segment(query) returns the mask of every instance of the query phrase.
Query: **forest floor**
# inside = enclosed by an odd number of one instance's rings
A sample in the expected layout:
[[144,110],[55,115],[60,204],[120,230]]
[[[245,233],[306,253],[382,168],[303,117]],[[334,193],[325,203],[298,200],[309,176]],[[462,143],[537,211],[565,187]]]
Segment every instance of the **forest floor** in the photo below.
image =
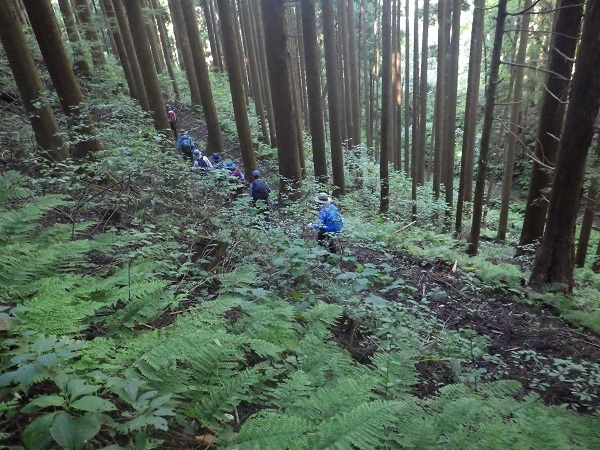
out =
[[[473,330],[478,336],[487,336],[489,358],[476,358],[471,370],[477,373],[482,381],[512,379],[523,383],[523,396],[532,392],[538,393],[547,405],[568,405],[582,413],[600,409],[600,384],[596,374],[590,367],[600,361],[600,336],[590,331],[575,328],[546,308],[527,305],[512,293],[472,285],[472,281],[461,277],[460,272],[445,264],[418,260],[411,255],[398,252],[391,254],[358,247],[349,249],[360,263],[386,263],[394,269],[388,274],[394,279],[402,278],[414,289],[413,300],[418,301],[427,296],[427,307],[447,330]],[[359,325],[345,324],[336,329],[336,341],[350,352],[357,361],[365,363],[376,349],[369,337]],[[456,381],[455,376],[442,361],[428,361],[420,364],[418,368],[421,378],[415,394],[425,397],[436,394],[438,386]],[[206,141],[206,125],[198,114],[181,104],[171,103],[178,115],[178,131],[186,131],[198,142]],[[241,165],[241,150],[227,139],[223,156]],[[398,301],[398,295],[390,291],[387,295],[389,301]],[[266,168],[258,167],[266,177],[275,176]],[[204,154],[210,158],[214,151],[201,148]]]

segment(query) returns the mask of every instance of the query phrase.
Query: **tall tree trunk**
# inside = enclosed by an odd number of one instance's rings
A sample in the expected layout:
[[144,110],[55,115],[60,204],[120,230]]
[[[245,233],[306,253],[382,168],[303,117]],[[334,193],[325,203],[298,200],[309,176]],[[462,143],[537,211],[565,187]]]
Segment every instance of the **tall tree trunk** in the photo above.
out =
[[221,62],[221,70],[225,70],[225,63],[222,56],[223,52],[222,48],[221,29],[219,20],[217,15],[215,12],[214,0],[206,0],[208,3],[215,35],[216,39],[216,48],[219,55],[218,57]]
[[337,73],[337,58],[335,40],[335,34],[333,10],[333,0],[322,0],[323,40],[324,40],[328,101],[331,155],[332,159],[332,169],[334,188],[334,195],[345,195],[344,167],[342,145],[342,126],[340,109],[339,88],[338,84],[339,80]]
[[347,9],[348,47],[350,81],[351,104],[352,108],[353,124],[353,146],[361,145],[361,120],[360,107],[359,84],[358,58],[357,54],[355,21],[354,0],[345,0],[348,2]]
[[180,0],[181,6],[192,52],[192,57],[201,98],[203,111],[207,126],[208,131],[207,142],[207,150],[219,153],[223,151],[223,139],[221,133],[218,117],[214,103],[207,65],[196,19],[194,4],[192,0]]
[[140,0],[124,0],[131,33],[134,42],[135,50],[144,80],[144,84],[148,100],[150,113],[153,120],[155,129],[168,136],[172,135],[169,124],[161,91],[160,85],[153,61],[152,53],[148,42],[149,38],[143,17]]
[[454,192],[453,187],[456,132],[457,100],[458,76],[458,64],[460,45],[460,26],[461,0],[453,0],[452,21],[452,34],[450,46],[448,53],[449,57],[447,71],[448,76],[445,87],[448,94],[445,105],[444,143],[443,172],[442,178],[445,188],[445,200],[447,205],[452,206]]
[[252,173],[256,168],[256,163],[251,132],[249,124],[243,87],[242,70],[239,63],[240,59],[240,52],[234,29],[236,25],[233,8],[231,4],[231,0],[217,0],[217,4],[221,21],[221,27],[223,34],[223,44],[230,87],[238,136],[240,144],[242,159],[244,166],[246,179],[252,179]]
[[78,76],[86,78],[91,78],[92,72],[90,65],[87,60],[81,44],[79,33],[77,29],[76,21],[72,11],[71,5],[69,0],[59,0],[58,2],[61,13],[69,39],[73,47],[74,61],[74,71]]
[[142,74],[138,58],[137,56],[125,10],[122,1],[124,0],[113,0],[113,5],[115,14],[119,27],[120,32],[122,37],[131,71],[135,83],[137,94],[137,98],[140,104],[145,111],[149,111],[150,108]]
[[416,174],[417,184],[424,185],[425,164],[427,129],[427,119],[428,79],[427,75],[428,69],[429,46],[428,45],[429,11],[429,0],[424,0],[423,9],[423,32],[422,41],[421,62],[420,83],[419,94],[420,102],[419,113],[420,117],[419,122],[419,145],[417,155],[416,168],[417,166]]
[[[519,40],[519,46],[516,58],[515,77],[511,107],[510,107],[509,130],[505,155],[502,188],[502,193],[499,224],[497,236],[497,241],[504,242],[506,235],[510,203],[510,198],[512,190],[513,174],[517,136],[519,128],[519,120],[522,103],[523,93],[522,94],[523,87],[524,65],[525,61],[529,34],[529,14],[524,14],[521,23],[521,30]],[[531,6],[533,0],[525,0],[524,5],[524,10],[528,10]]]
[[301,183],[301,166],[298,152],[296,110],[292,94],[292,75],[287,56],[287,37],[285,31],[285,5],[278,0],[262,0],[262,16],[266,39],[265,44],[270,84],[274,94],[273,103],[277,140],[279,171],[282,177],[280,194],[288,195],[295,200],[300,194],[299,188]]
[[315,7],[315,0],[301,0],[302,26],[305,57],[307,89],[308,93],[309,113],[314,170],[315,178],[322,183],[326,183],[327,179],[327,164],[325,144],[325,131],[324,127],[320,77],[321,73],[321,57],[317,40],[318,38]]
[[371,112],[370,93],[371,89],[369,55],[368,48],[366,14],[366,0],[361,0],[361,8],[360,23],[362,39],[361,42],[361,48],[363,67],[363,82],[364,102],[366,141],[367,148],[371,149],[373,145],[373,140],[371,123],[372,119]]
[[213,63],[218,71],[223,71],[224,69],[222,59],[217,43],[217,39],[211,13],[209,3],[208,5],[209,0],[201,0],[200,3],[202,7],[207,28],[207,30]]
[[257,53],[260,62],[259,66],[261,79],[262,91],[264,95],[263,100],[266,110],[269,127],[271,147],[275,147],[277,143],[275,121],[273,109],[273,105],[268,73],[268,67],[266,55],[265,44],[266,39],[261,18],[260,7],[258,3],[250,5],[255,12],[251,15],[254,30],[255,30],[254,36]]
[[472,255],[477,254],[479,245],[482,213],[484,200],[485,182],[492,128],[494,117],[495,96],[497,87],[503,36],[506,17],[506,8],[507,0],[500,0],[498,4],[494,41],[490,65],[490,72],[488,85],[486,91],[486,103],[480,148],[474,200],[473,216],[471,230],[467,252]]
[[[417,178],[416,167],[417,155],[419,143],[418,141],[419,135],[419,74],[419,50],[418,5],[418,0],[414,0],[413,23],[413,73],[412,84],[413,88],[412,99],[412,110],[411,121],[412,125],[411,134],[411,166],[412,189],[413,205],[416,205],[416,182]],[[412,213],[416,213],[415,209]]]
[[[143,15],[147,34],[148,38],[148,42],[151,52],[157,74],[162,75],[164,71],[164,66],[162,54],[158,41],[156,33],[156,28],[153,21],[151,15],[147,17],[143,10]],[[142,7],[147,9],[149,5],[149,0],[141,0]]]
[[77,7],[77,15],[83,25],[84,36],[90,44],[92,52],[92,58],[95,66],[102,67],[106,65],[106,60],[101,45],[100,39],[93,21],[91,11],[87,0],[75,0]]
[[442,173],[443,153],[443,144],[445,132],[445,119],[444,115],[445,107],[445,95],[446,55],[447,1],[438,1],[438,40],[437,63],[437,76],[435,100],[435,138],[434,159],[433,182],[433,189],[435,198],[439,199]]
[[176,100],[180,101],[181,97],[177,80],[176,73],[175,75],[173,60],[170,45],[169,47],[168,35],[164,20],[164,11],[160,13],[160,6],[157,0],[152,0],[152,6],[155,11],[155,15],[154,16],[156,21],[160,40],[165,62],[169,76],[172,82],[174,92]]
[[269,131],[263,101],[263,97],[262,86],[259,71],[259,63],[256,52],[254,41],[250,8],[247,2],[241,2],[241,16],[245,39],[247,56],[251,82],[253,89],[253,96],[255,107],[255,111],[259,121],[259,125],[261,129],[262,141],[270,145]]
[[11,70],[21,97],[23,105],[29,116],[36,141],[42,155],[50,161],[60,162],[68,158],[68,149],[63,144],[59,134],[60,130],[51,107],[44,98],[43,86],[32,55],[22,28],[20,19],[12,0],[0,1],[0,38]]
[[354,126],[351,93],[351,77],[349,61],[349,35],[347,13],[348,15],[348,0],[338,0],[338,29],[340,33],[340,54],[339,61],[340,79],[342,80],[344,93],[342,100],[344,105],[345,121],[345,130],[347,147],[348,149],[354,146],[352,138],[354,134]]
[[397,151],[400,135],[399,128],[397,120],[400,115],[399,93],[398,84],[401,84],[401,76],[398,74],[401,69],[401,64],[398,52],[398,36],[399,34],[398,25],[400,21],[399,1],[392,1],[391,10],[391,45],[390,49],[391,59],[391,75],[392,79],[391,90],[391,114],[390,118],[391,128],[391,142],[388,157],[388,162],[391,163],[394,170],[398,170],[402,162]]
[[561,283],[566,285],[566,291],[571,292],[573,288],[574,252],[574,233],[582,186],[585,173],[585,165],[587,154],[594,132],[594,125],[600,104],[600,26],[600,0],[588,0],[584,18],[582,35],[575,64],[569,105],[567,109],[564,129],[559,148],[548,218],[542,242],[533,267],[531,281],[538,283]]
[[81,107],[83,96],[62,42],[61,35],[50,0],[23,0],[32,27],[52,81],[58,95],[62,110],[69,117],[71,127],[77,127],[77,138],[72,157],[77,158],[82,158],[100,149],[100,144],[96,137],[96,130],[90,115],[84,112]]
[[[585,211],[582,221],[577,249],[575,260],[575,265],[580,268],[584,267],[591,233],[597,208],[598,180],[597,172],[592,174],[587,195]],[[595,172],[600,168],[600,135],[598,135],[595,154],[593,160],[592,166]]]
[[479,104],[479,92],[483,36],[485,7],[485,0],[475,0],[474,15],[472,27],[471,38],[465,114],[461,161],[461,167],[456,216],[455,229],[457,235],[461,235],[464,202],[471,200],[471,192],[475,143],[477,123],[477,112]]
[[139,100],[138,91],[125,47],[124,42],[117,23],[113,5],[111,0],[103,0],[104,9],[107,19],[109,30],[112,34],[115,44],[119,60],[123,69],[125,77],[131,97]]
[[199,85],[195,68],[189,39],[180,2],[177,0],[168,0],[173,26],[176,31],[176,44],[182,55],[186,76],[190,89],[192,105],[202,105],[202,99],[200,93]]
[[411,176],[410,165],[410,124],[411,124],[410,97],[410,28],[409,24],[410,0],[405,0],[405,31],[404,35],[405,43],[405,78],[404,85],[405,89],[404,94],[404,172],[406,177]]
[[583,3],[579,0],[557,0],[557,11],[552,35],[551,48],[548,64],[548,72],[545,83],[545,91],[543,96],[528,195],[522,230],[519,245],[524,246],[534,243],[538,239],[542,237],[548,206],[545,191],[551,184],[552,176],[547,169],[553,167],[556,157],[564,115],[576,46],[581,24],[581,19],[583,12]]
[[381,70],[382,78],[382,96],[381,119],[381,143],[380,166],[380,181],[381,185],[380,204],[379,212],[383,214],[389,212],[389,195],[390,197],[388,156],[390,148],[390,143],[391,125],[390,121],[391,103],[391,85],[392,81],[391,60],[391,0],[383,0],[382,15],[382,66]]

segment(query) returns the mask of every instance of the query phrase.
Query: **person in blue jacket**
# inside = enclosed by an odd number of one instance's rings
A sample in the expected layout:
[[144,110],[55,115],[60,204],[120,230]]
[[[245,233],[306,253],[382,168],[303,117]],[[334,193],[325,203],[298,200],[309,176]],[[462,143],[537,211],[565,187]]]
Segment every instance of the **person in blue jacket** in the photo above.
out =
[[193,161],[193,151],[195,147],[195,144],[192,138],[188,136],[186,131],[183,131],[177,141],[176,148],[185,158],[188,158]]
[[317,230],[317,243],[326,248],[331,253],[337,253],[336,247],[333,239],[341,230],[343,226],[343,220],[337,208],[332,202],[332,198],[326,193],[320,193],[314,197],[314,200],[320,207],[316,224],[309,224],[310,228]]

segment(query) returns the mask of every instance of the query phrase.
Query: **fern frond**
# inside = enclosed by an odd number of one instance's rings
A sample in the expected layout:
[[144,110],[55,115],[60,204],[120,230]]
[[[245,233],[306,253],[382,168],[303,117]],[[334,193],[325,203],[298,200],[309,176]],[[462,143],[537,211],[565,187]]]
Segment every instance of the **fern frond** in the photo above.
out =
[[301,417],[290,415],[283,415],[270,411],[263,411],[253,416],[246,421],[242,427],[233,444],[226,446],[231,450],[257,450],[276,449],[281,450],[292,449],[296,450],[309,449],[306,435],[312,428],[311,424],[305,419]]
[[323,302],[319,302],[301,314],[301,318],[306,322],[305,327],[307,333],[323,338],[329,336],[331,327],[336,323],[343,314],[343,310],[342,306],[334,304],[328,304]]
[[302,371],[296,371],[274,388],[267,388],[266,391],[265,398],[269,398],[269,403],[284,410],[308,398],[313,391],[314,387],[309,376]]
[[356,407],[351,409],[339,409],[340,413],[321,423],[315,433],[311,449],[346,449],[350,450],[356,448],[368,450],[386,447],[390,439],[389,437],[390,427],[396,422],[396,414],[404,409],[404,403],[395,401],[377,401],[361,403]]

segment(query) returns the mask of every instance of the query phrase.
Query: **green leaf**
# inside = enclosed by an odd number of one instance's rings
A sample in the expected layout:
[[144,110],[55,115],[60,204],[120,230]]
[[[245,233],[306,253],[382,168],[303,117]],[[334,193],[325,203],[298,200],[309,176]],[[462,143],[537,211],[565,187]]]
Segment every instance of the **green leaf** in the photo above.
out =
[[49,431],[52,422],[57,413],[48,413],[40,416],[33,421],[29,425],[24,431],[22,440],[28,450],[36,450],[45,448],[51,440]]
[[70,404],[72,408],[77,409],[84,411],[95,412],[101,412],[115,410],[116,408],[111,402],[107,400],[97,396],[85,396]]
[[64,398],[58,395],[45,395],[36,398],[27,404],[21,411],[26,413],[33,412],[46,407],[51,406],[64,406]]
[[78,442],[77,435],[77,425],[72,416],[64,412],[60,412],[54,419],[50,428],[50,433],[53,439],[62,447],[68,450],[74,450],[83,445]]
[[89,385],[83,379],[74,378],[69,381],[67,386],[67,390],[70,396],[70,400],[72,401],[84,395],[88,395],[96,392],[99,388],[99,386]]
[[95,415],[91,414],[86,414],[85,416],[76,419],[77,427],[78,440],[83,441],[81,442],[86,443],[91,439],[100,431],[101,427],[101,423]]

